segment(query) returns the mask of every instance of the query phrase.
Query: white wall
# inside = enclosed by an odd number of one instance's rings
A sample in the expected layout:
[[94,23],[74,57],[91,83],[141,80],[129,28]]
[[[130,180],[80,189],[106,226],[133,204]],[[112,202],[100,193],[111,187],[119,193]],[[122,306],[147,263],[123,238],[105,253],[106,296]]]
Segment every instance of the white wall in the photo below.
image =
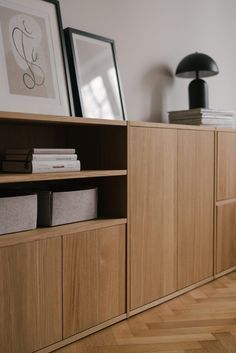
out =
[[180,60],[185,56],[196,51],[211,55],[218,65],[221,74],[206,79],[209,87],[209,98],[210,108],[236,110],[236,0],[231,0],[94,0],[60,0],[63,23],[64,27],[72,27],[115,39],[118,62],[128,119],[133,120],[158,121],[167,121],[167,111],[172,110],[188,109],[187,89],[189,80],[174,77],[174,72]]

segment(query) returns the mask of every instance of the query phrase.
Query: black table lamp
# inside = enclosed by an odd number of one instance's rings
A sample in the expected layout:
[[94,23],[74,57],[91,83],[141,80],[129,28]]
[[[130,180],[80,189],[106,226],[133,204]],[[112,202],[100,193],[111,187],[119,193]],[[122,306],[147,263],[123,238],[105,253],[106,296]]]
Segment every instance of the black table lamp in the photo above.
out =
[[205,54],[197,52],[184,57],[178,65],[176,71],[176,76],[186,78],[194,78],[189,85],[189,108],[208,108],[208,90],[207,83],[200,77],[206,77],[215,75],[219,73],[218,67],[214,60],[209,56]]

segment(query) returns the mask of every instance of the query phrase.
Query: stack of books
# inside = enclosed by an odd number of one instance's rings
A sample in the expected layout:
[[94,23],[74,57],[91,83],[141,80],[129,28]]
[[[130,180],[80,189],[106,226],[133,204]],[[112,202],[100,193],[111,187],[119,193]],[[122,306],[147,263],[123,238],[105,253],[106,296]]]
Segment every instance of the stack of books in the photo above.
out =
[[29,173],[43,173],[71,171],[80,171],[81,165],[77,155],[75,149],[71,148],[57,148],[53,149],[49,148],[34,148],[30,149],[10,149],[6,151],[4,160],[2,162],[2,171],[6,172]]
[[169,122],[175,124],[201,125],[216,127],[227,127],[231,128],[235,127],[235,120],[233,111],[228,111],[212,109],[195,108],[193,109],[178,111],[169,111]]

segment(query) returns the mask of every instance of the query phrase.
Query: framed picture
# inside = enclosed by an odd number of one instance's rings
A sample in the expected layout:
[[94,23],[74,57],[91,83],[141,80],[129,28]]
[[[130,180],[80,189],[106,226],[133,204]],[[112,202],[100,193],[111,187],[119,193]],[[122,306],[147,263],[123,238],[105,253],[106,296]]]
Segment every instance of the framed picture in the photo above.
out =
[[0,90],[0,110],[5,111],[14,111],[32,113],[62,115],[70,115],[70,104],[66,70],[66,59],[60,10],[59,3],[57,0],[0,0],[0,75],[1,79]]
[[68,58],[72,89],[74,104],[75,114],[82,117],[112,119],[125,120],[125,112],[120,83],[116,59],[114,41],[110,39],[75,29],[71,28],[65,29],[65,35]]

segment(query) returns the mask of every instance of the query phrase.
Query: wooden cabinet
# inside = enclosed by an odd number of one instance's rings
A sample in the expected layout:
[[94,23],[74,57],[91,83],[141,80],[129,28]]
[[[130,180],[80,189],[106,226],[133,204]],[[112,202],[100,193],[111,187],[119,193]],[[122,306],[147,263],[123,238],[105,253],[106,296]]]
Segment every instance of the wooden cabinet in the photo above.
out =
[[[55,188],[60,191],[98,187],[98,219],[64,225],[56,227],[40,228],[24,232],[0,235],[0,353],[31,353],[43,349],[49,352],[68,343],[67,337],[70,342],[126,317],[126,235],[127,213],[127,122],[92,119],[0,112],[0,157],[3,157],[6,149],[14,148],[27,149],[35,147],[46,148],[77,148],[82,170],[78,172],[24,174],[14,173],[0,173],[0,191],[15,190],[26,192],[32,189],[36,190]],[[75,333],[81,333],[71,338]]]
[[126,225],[120,225],[92,231],[79,233],[63,237],[63,328],[64,338],[68,337],[118,316],[126,312],[126,260],[125,256],[126,252]]
[[[213,249],[216,250],[215,272],[219,274],[236,266],[236,157],[236,130],[217,130],[205,128],[151,123],[114,121],[0,112],[0,157],[9,148],[55,147],[62,148],[74,147],[78,149],[83,171],[78,172],[27,174],[0,173],[0,191],[8,189],[27,190],[54,186],[74,188],[98,187],[98,219],[51,228],[36,229],[31,231],[0,236],[0,347],[0,351],[6,353],[32,353],[44,347],[49,352],[127,317],[127,308],[133,314],[177,294],[179,290],[213,277]],[[214,191],[216,193],[217,211],[214,219]],[[213,245],[213,230],[214,220],[216,224],[216,237]],[[213,181],[216,172],[216,187]]]
[[177,132],[173,129],[135,127],[131,127],[129,134],[129,201],[130,251],[130,306],[131,310],[142,306],[168,294],[177,290],[177,279],[176,275],[177,263],[176,209],[177,203]]
[[61,238],[36,241],[19,245],[4,247],[0,247],[0,347],[0,351],[4,353],[29,353],[54,343],[62,339],[62,309],[61,305],[62,297],[61,244]]
[[202,131],[180,130],[178,132],[178,232],[178,289],[183,288],[213,275],[213,225],[214,203],[214,132],[210,131]]
[[231,203],[224,204],[217,206],[217,231],[216,264],[216,273],[222,272],[236,266],[236,202],[229,202]]

